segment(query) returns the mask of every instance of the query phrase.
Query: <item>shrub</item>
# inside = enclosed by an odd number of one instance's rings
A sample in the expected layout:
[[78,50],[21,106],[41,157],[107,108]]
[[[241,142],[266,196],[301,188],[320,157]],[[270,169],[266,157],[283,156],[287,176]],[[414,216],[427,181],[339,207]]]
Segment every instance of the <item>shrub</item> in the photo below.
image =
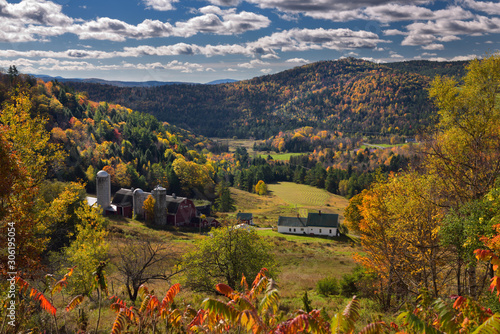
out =
[[318,281],[317,286],[317,290],[319,294],[326,296],[332,295],[336,295],[340,294],[340,289],[339,284],[337,279],[332,277],[328,277]]

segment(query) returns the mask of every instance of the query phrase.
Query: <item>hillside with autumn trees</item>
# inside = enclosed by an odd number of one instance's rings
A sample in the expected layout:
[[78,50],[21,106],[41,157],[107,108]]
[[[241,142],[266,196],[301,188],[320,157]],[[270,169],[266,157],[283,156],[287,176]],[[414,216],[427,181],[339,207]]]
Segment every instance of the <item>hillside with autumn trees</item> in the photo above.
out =
[[[13,67],[0,75],[0,164],[0,242],[5,245],[0,253],[0,268],[6,278],[3,282],[2,332],[107,332],[240,333],[494,333],[500,332],[500,144],[500,55],[469,62],[464,78],[436,77],[429,83],[428,96],[435,109],[434,124],[419,136],[419,143],[397,144],[405,138],[395,133],[384,139],[393,143],[392,149],[367,145],[361,133],[303,126],[277,132],[253,146],[269,154],[252,155],[242,147],[230,153],[226,146],[122,105],[93,101],[88,95],[56,82],[44,82],[20,73]],[[187,196],[206,197],[220,204],[229,184],[265,197],[266,183],[284,180],[316,186],[351,198],[344,214],[346,224],[355,236],[329,239],[290,235],[274,237],[229,225],[204,234],[199,231],[154,229],[136,220],[111,220],[85,202],[86,193],[93,190],[96,170],[108,170],[114,187],[162,185]],[[287,273],[300,280],[299,258],[313,266],[319,253],[328,258],[328,270],[333,276],[318,278],[316,289],[280,292],[275,278],[278,270],[274,257],[278,254],[297,270]],[[158,279],[176,282],[162,288],[162,297],[146,284]],[[297,151],[286,163],[272,158],[271,152]],[[347,266],[341,256],[350,254],[360,266],[340,274]],[[315,309],[309,296],[322,301],[324,307]],[[184,287],[175,281],[183,273]],[[302,307],[295,307],[300,293]],[[109,295],[117,286],[118,296]]]
[[77,90],[87,92],[90,99],[116,103],[154,115],[161,121],[166,121],[199,134],[211,137],[268,138],[280,131],[291,130],[305,126],[311,126],[319,129],[361,134],[402,135],[414,135],[434,122],[433,116],[436,110],[429,101],[426,89],[433,76],[437,74],[461,76],[465,62],[440,63],[436,62],[409,62],[384,65],[352,58],[335,61],[321,61],[278,73],[233,83],[214,85],[169,85],[157,87],[138,87],[128,88],[105,85],[82,83],[68,83]]

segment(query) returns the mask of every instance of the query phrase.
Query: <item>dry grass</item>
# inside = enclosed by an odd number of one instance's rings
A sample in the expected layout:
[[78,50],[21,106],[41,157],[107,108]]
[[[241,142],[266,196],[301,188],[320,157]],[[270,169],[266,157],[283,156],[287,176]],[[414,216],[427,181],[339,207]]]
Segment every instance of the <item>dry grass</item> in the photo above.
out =
[[[259,229],[258,233],[270,242],[280,268],[277,279],[282,301],[282,311],[292,311],[302,308],[301,298],[306,290],[313,302],[313,307],[319,308],[323,307],[331,312],[343,308],[347,302],[341,298],[328,298],[317,295],[316,290],[317,281],[330,276],[341,278],[343,274],[351,272],[355,264],[351,255],[359,249],[347,239],[341,239],[288,235],[283,235],[269,229]],[[231,193],[238,211],[254,213],[254,222],[259,226],[275,226],[280,215],[285,216],[305,215],[311,210],[319,210],[332,213],[342,213],[348,200],[311,187],[284,183],[270,186],[274,193],[267,196],[260,196],[232,188]],[[171,228],[164,230],[151,228],[141,222],[120,218],[113,218],[110,228],[110,252],[112,263],[118,261],[118,250],[130,240],[147,239],[167,243],[174,253],[182,254],[192,249],[196,240],[206,237],[199,234]],[[189,304],[197,308],[206,296],[192,292],[186,289],[182,289],[176,300],[180,309]],[[109,268],[110,289],[112,293],[120,297],[126,297],[125,291],[115,267],[111,264]],[[148,287],[154,290],[158,296],[163,296],[171,285],[178,282],[184,284],[186,278],[181,275],[175,277],[172,282],[164,282],[160,281],[149,283]],[[105,311],[103,329],[114,321],[114,312]],[[318,194],[308,196],[322,199],[303,202],[300,194]],[[280,194],[282,189],[287,189],[287,199],[282,198]],[[235,212],[223,214],[229,218],[236,216]]]

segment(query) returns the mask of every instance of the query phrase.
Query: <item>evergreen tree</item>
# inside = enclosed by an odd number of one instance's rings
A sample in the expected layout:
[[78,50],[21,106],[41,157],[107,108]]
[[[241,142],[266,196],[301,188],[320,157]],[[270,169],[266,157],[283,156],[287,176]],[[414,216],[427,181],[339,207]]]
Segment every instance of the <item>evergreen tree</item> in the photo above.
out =
[[231,197],[229,189],[226,182],[222,181],[217,187],[217,193],[218,197],[216,198],[215,203],[216,210],[220,211],[221,212],[230,212],[235,210],[234,201]]

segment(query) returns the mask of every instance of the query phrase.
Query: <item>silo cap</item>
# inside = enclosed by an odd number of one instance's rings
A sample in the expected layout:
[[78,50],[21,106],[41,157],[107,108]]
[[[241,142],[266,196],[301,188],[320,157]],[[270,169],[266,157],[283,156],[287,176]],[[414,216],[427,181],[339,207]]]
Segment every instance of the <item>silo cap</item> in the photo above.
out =
[[109,175],[106,171],[102,170],[97,173],[97,177],[108,177]]

